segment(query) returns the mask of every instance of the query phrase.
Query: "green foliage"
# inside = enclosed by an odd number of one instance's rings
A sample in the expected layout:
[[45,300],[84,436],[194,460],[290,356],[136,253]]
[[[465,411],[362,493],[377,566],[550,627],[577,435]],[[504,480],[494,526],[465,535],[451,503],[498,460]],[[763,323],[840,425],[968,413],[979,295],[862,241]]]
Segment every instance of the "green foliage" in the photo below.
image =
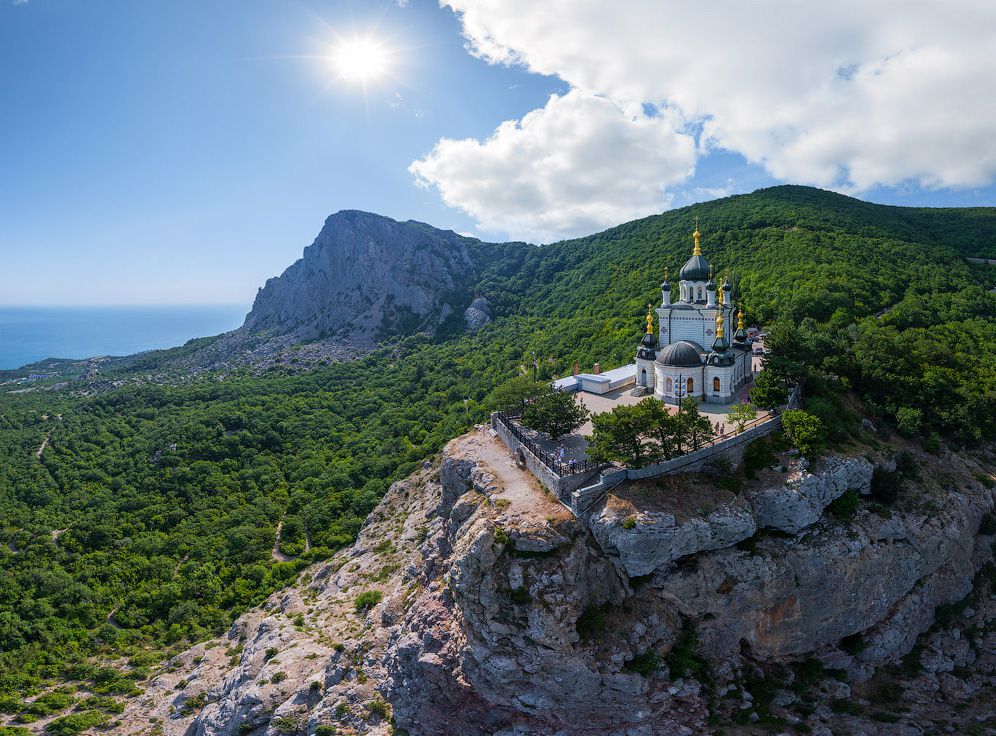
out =
[[595,640],[603,631],[605,624],[605,619],[608,606],[588,605],[576,622],[576,630],[582,642],[589,642]]
[[517,376],[501,384],[491,392],[487,404],[493,411],[523,410],[529,401],[549,393],[549,383],[541,381],[534,381],[531,376]]
[[757,376],[750,390],[750,399],[753,404],[764,409],[771,409],[785,404],[788,399],[789,389],[784,380],[773,371],[765,369]]
[[642,675],[644,677],[650,677],[658,670],[662,661],[659,653],[653,649],[649,649],[626,662],[624,666],[626,670]]
[[621,523],[622,528],[629,530],[636,528],[637,522],[636,517],[632,515],[625,517]]
[[338,732],[335,727],[327,724],[322,724],[317,726],[314,732],[315,736],[336,736]]
[[701,414],[697,399],[684,399],[677,414],[672,414],[662,402],[654,398],[647,398],[634,405],[621,405],[592,418],[593,433],[589,441],[588,454],[594,460],[601,462],[617,461],[632,467],[640,467],[649,463],[668,459],[691,449],[696,449],[715,436],[715,430],[708,417]]
[[588,454],[591,459],[597,462],[619,461],[632,467],[642,467],[649,459],[649,448],[645,436],[651,429],[651,415],[645,408],[648,403],[661,404],[655,399],[645,399],[637,405],[620,405],[607,412],[596,415],[592,418],[593,432],[589,443]]
[[823,422],[817,417],[802,410],[786,410],[782,415],[782,425],[786,435],[799,452],[808,458],[813,459],[826,449],[827,441],[827,433]]
[[870,495],[877,501],[883,504],[890,505],[898,499],[902,484],[902,477],[899,471],[888,471],[884,468],[880,466],[876,466],[872,474],[870,489]]
[[667,656],[666,660],[672,680],[684,677],[693,677],[703,683],[708,684],[711,680],[711,674],[708,664],[699,651],[699,641],[696,629],[692,622],[686,620],[678,637]]
[[547,433],[555,440],[585,424],[589,416],[588,410],[576,401],[573,394],[559,391],[549,391],[535,399],[525,406],[522,415],[522,424],[538,431]]
[[370,702],[368,706],[368,711],[371,717],[379,719],[386,719],[389,713],[389,707],[386,702],[378,698]]
[[494,535],[494,542],[501,545],[507,545],[510,543],[511,539],[507,531],[502,527],[499,526],[495,528]]
[[381,600],[383,595],[381,591],[377,590],[370,590],[360,593],[354,600],[355,611],[361,614],[365,613],[378,604]]
[[917,408],[905,406],[901,406],[896,411],[896,426],[899,433],[909,437],[914,437],[919,434],[923,420],[923,412]]
[[[327,365],[304,375],[279,366],[257,376],[245,371],[159,379],[163,359],[188,355],[214,339],[142,356],[107,377],[121,386],[90,396],[75,383],[70,388],[0,396],[0,695],[28,696],[49,680],[87,681],[107,692],[137,692],[136,679],[109,679],[79,665],[96,657],[106,662],[134,649],[155,653],[224,631],[235,617],[293,580],[304,566],[350,544],[385,489],[495,407],[494,390],[520,376],[536,353],[541,377],[568,374],[573,363],[613,366],[631,362],[648,299],[655,299],[664,265],[675,269],[688,258],[694,216],[700,216],[705,255],[738,275],[737,296],[752,320],[769,327],[767,365],[751,389],[751,402],[764,407],[783,403],[786,380],[803,378],[809,411],[823,421],[830,441],[848,432],[853,420],[839,410],[841,393],[852,387],[871,413],[907,432],[916,410],[926,448],[983,442],[996,438],[996,279],[990,267],[968,265],[964,255],[982,255],[996,240],[996,220],[989,209],[948,210],[883,207],[804,187],[776,187],[635,221],[589,237],[540,247],[467,241],[475,276],[454,299],[487,296],[498,318],[479,333],[402,337],[363,359]],[[293,561],[273,560],[274,542]],[[34,453],[47,435],[51,439],[40,459]],[[684,448],[697,440],[681,435]]]
[[860,505],[860,497],[856,490],[851,489],[847,491],[828,505],[827,510],[833,517],[843,522],[849,522],[854,518]]
[[294,734],[298,732],[300,728],[300,726],[295,718],[289,717],[279,717],[272,720],[270,725],[280,734]]
[[733,406],[727,413],[727,421],[735,425],[738,433],[744,431],[746,424],[757,419],[757,412],[754,406],[750,403],[741,403]]
[[775,463],[776,458],[771,446],[771,441],[767,436],[753,441],[745,448],[744,457],[744,472],[747,478],[754,478],[757,472],[770,466]]
[[84,711],[60,717],[50,722],[46,727],[46,732],[55,736],[75,736],[91,728],[104,725],[110,722],[110,718],[105,714],[98,711]]

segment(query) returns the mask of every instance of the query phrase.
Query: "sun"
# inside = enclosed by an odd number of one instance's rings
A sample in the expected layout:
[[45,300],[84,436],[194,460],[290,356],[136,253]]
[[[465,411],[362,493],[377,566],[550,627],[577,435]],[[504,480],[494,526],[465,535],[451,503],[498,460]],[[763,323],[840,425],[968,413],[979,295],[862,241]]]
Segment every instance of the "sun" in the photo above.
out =
[[331,59],[334,68],[338,73],[340,77],[347,81],[365,84],[383,76],[388,70],[390,59],[390,53],[384,45],[371,38],[356,38],[340,42],[334,50]]

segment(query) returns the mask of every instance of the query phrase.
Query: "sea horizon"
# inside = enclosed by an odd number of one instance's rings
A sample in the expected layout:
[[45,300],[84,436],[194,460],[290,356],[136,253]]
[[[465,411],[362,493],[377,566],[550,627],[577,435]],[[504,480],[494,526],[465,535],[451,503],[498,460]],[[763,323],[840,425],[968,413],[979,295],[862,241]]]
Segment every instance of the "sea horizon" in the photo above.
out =
[[240,327],[249,308],[243,304],[216,304],[150,305],[109,304],[105,305],[0,305],[0,370],[13,370],[49,358],[77,360],[101,356],[123,356],[150,350],[178,347],[191,339],[220,334]]

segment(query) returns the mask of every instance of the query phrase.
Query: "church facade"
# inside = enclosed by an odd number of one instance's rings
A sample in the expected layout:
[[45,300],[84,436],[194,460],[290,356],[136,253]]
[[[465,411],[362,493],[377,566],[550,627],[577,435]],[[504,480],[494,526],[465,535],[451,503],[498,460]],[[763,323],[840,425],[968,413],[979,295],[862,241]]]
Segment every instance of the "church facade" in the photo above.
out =
[[[729,403],[744,384],[752,380],[751,355],[741,309],[734,315],[732,288],[727,278],[720,286],[713,279],[712,266],[702,254],[700,242],[701,236],[696,223],[693,254],[681,268],[676,301],[672,301],[672,287],[666,276],[661,286],[662,301],[657,310],[658,330],[654,331],[652,305],[648,305],[647,328],[636,357],[636,384],[666,403],[677,403],[687,397],[714,403]],[[738,326],[731,339],[726,332],[736,316]]]

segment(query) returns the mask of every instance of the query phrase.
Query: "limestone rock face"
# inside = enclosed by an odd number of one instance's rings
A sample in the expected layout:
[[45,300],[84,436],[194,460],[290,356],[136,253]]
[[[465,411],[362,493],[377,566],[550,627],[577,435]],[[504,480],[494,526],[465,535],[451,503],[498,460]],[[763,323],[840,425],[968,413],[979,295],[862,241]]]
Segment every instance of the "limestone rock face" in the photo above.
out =
[[465,311],[464,316],[466,326],[469,331],[477,331],[492,321],[492,310],[490,304],[486,298],[477,297]]
[[749,498],[758,527],[774,529],[794,533],[816,522],[821,517],[826,506],[850,489],[866,495],[870,486],[874,463],[862,457],[844,457],[831,455],[818,462],[818,472],[811,472],[804,469],[791,473],[785,482],[750,490]]
[[465,288],[475,269],[465,238],[449,231],[443,231],[415,222],[400,223],[385,217],[358,211],[342,211],[329,217],[314,243],[305,249],[302,257],[279,276],[268,280],[258,293],[243,329],[249,333],[270,335],[291,334],[301,341],[336,335],[370,340],[384,332],[433,330],[452,313],[455,305],[450,303],[456,291]]
[[623,515],[605,508],[591,520],[592,532],[604,550],[616,553],[628,576],[635,577],[646,575],[680,558],[697,553],[731,546],[753,535],[757,530],[757,524],[746,502],[738,498],[735,502],[723,505],[705,515],[677,522],[673,514],[659,512],[641,513],[632,519],[632,525],[623,523]]
[[[351,548],[312,568],[293,586],[242,617],[223,640],[200,645],[174,660],[122,714],[123,733],[139,732],[158,717],[167,736],[313,734],[319,725],[332,725],[341,732],[385,736],[393,732],[390,719],[413,736],[651,736],[709,733],[707,704],[714,701],[694,678],[671,671],[668,654],[694,624],[699,654],[709,660],[716,692],[728,693],[761,665],[778,667],[812,657],[850,674],[850,683],[832,681],[825,690],[829,699],[845,697],[880,666],[907,653],[932,623],[935,607],[960,599],[969,591],[975,570],[992,561],[991,538],[977,535],[982,515],[993,509],[993,491],[974,481],[937,493],[927,509],[911,502],[882,517],[864,508],[848,523],[821,516],[796,532],[758,533],[760,513],[744,494],[686,517],[641,512],[629,530],[611,509],[589,523],[576,519],[525,472],[483,427],[448,444],[441,461],[392,486]],[[937,693],[953,699],[985,688],[983,680],[954,677],[986,652],[988,614],[978,613],[969,646],[953,632],[933,632],[922,648],[924,703]],[[871,476],[860,463],[829,459],[770,493],[812,495],[813,501],[785,518],[801,523],[836,494]],[[371,589],[382,593],[381,601],[368,610],[355,607],[356,596]],[[857,635],[864,641],[860,652],[847,654],[840,639]],[[795,694],[784,688],[776,692],[774,707],[791,707]],[[208,703],[198,712],[188,712],[183,703],[203,692]],[[741,692],[742,708],[752,708],[750,692]],[[657,669],[638,664],[659,655]],[[829,719],[829,705],[814,711]]]

